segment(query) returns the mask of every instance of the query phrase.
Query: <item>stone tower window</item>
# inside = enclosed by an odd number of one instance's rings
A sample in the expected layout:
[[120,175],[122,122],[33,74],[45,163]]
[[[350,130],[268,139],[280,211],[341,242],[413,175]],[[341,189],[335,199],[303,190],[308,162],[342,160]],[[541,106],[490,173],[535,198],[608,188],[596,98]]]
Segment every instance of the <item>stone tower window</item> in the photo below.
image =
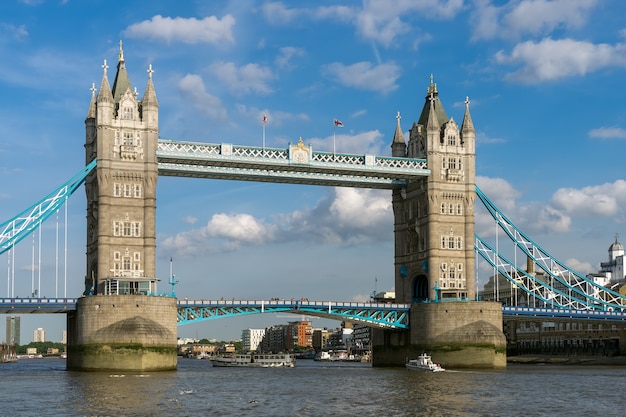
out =
[[128,105],[124,105],[122,109],[122,119],[128,120],[132,120],[133,118],[134,113],[133,111],[133,107]]

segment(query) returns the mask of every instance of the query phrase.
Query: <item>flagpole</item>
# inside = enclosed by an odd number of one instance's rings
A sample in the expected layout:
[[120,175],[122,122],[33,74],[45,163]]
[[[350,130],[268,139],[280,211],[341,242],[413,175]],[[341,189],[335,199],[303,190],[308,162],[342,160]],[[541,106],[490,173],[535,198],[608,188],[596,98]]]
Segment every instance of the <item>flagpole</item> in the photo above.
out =
[[333,156],[334,158],[332,159],[335,159],[336,153],[335,147],[336,139],[336,125],[334,119],[333,121]]
[[262,142],[263,156],[265,156],[265,129],[267,120],[267,116],[264,112],[262,122],[263,127],[262,132]]

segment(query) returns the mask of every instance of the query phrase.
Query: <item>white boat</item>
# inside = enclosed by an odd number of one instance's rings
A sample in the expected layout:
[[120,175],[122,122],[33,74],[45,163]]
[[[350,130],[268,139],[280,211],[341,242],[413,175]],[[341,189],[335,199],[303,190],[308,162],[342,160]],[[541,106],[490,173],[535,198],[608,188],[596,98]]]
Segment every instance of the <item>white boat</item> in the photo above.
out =
[[445,371],[445,369],[441,367],[438,363],[433,363],[431,356],[428,355],[424,353],[420,355],[415,359],[409,360],[406,364],[406,368],[410,370],[419,370],[433,372],[438,372]]
[[216,356],[210,358],[213,366],[218,367],[259,367],[263,368],[278,367],[295,367],[295,356],[291,354],[260,354],[236,354],[228,356]]

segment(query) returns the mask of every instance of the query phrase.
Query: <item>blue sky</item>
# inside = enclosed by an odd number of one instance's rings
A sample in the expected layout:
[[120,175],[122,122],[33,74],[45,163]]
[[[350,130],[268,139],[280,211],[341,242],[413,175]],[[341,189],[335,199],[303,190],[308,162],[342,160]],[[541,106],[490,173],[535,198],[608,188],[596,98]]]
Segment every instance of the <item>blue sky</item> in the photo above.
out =
[[[114,70],[121,39],[131,82],[142,96],[150,63],[160,108],[160,137],[168,139],[261,146],[263,113],[267,114],[266,146],[283,148],[301,138],[316,150],[332,151],[334,132],[337,152],[389,154],[398,110],[405,133],[418,118],[432,73],[447,114],[460,122],[467,95],[477,133],[477,173],[479,186],[518,225],[555,256],[584,273],[596,271],[616,233],[626,236],[624,156],[626,152],[626,76],[626,3],[620,0],[423,0],[343,2],[187,1],[74,1],[25,0],[0,3],[0,147],[0,219],[8,219],[61,184],[84,166],[84,125],[93,83],[99,88],[104,58]],[[394,290],[391,192],[160,177],[157,192],[158,274],[165,280],[160,289],[165,291],[172,256],[179,298],[290,298],[366,300],[373,290]],[[80,296],[85,269],[85,192],[79,190],[69,202],[67,296]],[[242,328],[285,322],[290,318],[257,316],[246,319],[231,319],[179,327],[179,335],[224,338],[239,337]],[[24,296],[32,291],[31,243],[22,243],[16,254],[16,294]],[[32,341],[32,329],[45,326],[51,340],[59,340],[65,317],[23,317],[22,342]],[[41,294],[55,296],[54,242],[41,259]],[[475,228],[480,235],[492,233],[493,227],[479,214]],[[54,240],[54,224],[45,226],[43,241]],[[333,118],[341,120],[346,127],[333,131]],[[479,269],[478,281],[483,283],[489,272]],[[313,319],[317,327],[336,323]],[[0,296],[6,296],[7,284],[0,284]]]

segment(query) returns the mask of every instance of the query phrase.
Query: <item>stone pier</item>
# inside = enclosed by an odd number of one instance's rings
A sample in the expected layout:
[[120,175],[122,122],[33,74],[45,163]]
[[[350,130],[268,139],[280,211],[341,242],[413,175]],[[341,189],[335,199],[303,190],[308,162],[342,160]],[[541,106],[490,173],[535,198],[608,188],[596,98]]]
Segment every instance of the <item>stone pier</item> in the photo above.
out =
[[76,310],[68,314],[67,326],[69,339],[68,344],[67,369],[85,371],[156,371],[175,370],[177,366],[177,327],[176,314],[177,306],[176,299],[172,297],[160,297],[141,295],[107,295],[83,297],[78,300]]
[[409,331],[375,331],[373,335],[373,366],[403,366],[408,359],[415,359],[420,354],[425,352],[431,355],[435,361],[449,368],[506,368],[506,339],[502,331],[502,304],[489,302],[441,302],[412,304]]

